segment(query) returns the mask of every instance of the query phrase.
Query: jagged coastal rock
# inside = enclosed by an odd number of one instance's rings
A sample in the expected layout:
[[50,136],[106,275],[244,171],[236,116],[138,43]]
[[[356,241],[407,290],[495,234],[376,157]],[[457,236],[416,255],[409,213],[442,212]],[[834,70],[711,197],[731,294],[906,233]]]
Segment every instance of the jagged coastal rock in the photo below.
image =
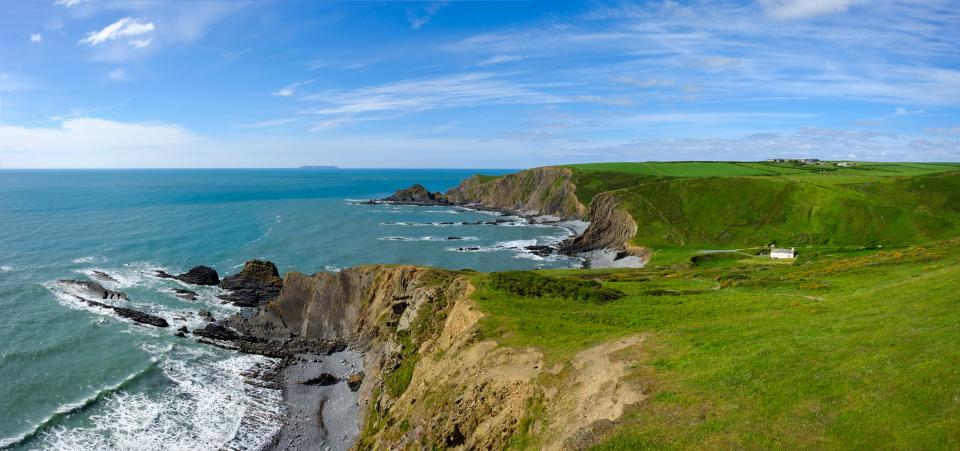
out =
[[[509,348],[490,340],[476,339],[482,315],[470,295],[474,290],[469,273],[410,266],[383,265],[348,268],[336,273],[303,274],[287,273],[281,295],[273,302],[259,306],[251,316],[235,315],[227,323],[240,337],[233,342],[243,350],[282,348],[287,352],[303,344],[349,342],[363,351],[363,372],[342,376],[317,372],[296,379],[296,384],[346,384],[359,395],[357,417],[359,434],[353,446],[360,449],[396,449],[462,446],[466,449],[505,449],[520,427],[517,419],[535,415],[535,400],[550,405],[571,405],[573,410],[548,417],[536,416],[537,427],[551,431],[545,449],[575,449],[594,428],[618,420],[626,406],[643,398],[638,386],[612,383],[622,377],[626,364],[614,363],[610,356],[639,344],[643,338],[629,338],[587,350],[574,358],[574,365],[597,366],[597,371],[569,371],[566,367],[546,364],[537,350]],[[539,385],[545,377],[571,387],[605,387],[598,391],[590,389],[544,391]],[[326,424],[327,418],[316,418],[312,421]]]
[[280,295],[283,286],[283,282],[276,267],[271,261],[251,260],[246,262],[243,269],[237,274],[225,277],[220,283],[220,287],[231,292],[220,296],[222,299],[243,307],[254,307],[274,299]]
[[164,318],[133,309],[124,307],[114,306],[91,300],[79,296],[73,295],[79,300],[86,303],[91,306],[113,310],[118,316],[130,319],[138,323],[152,325],[152,326],[164,328],[169,326],[168,322]]
[[610,193],[600,193],[594,197],[591,203],[590,224],[584,232],[561,243],[559,250],[566,254],[587,256],[588,264],[596,267],[623,266],[642,266],[649,258],[649,249],[643,247],[630,245],[630,241],[635,235],[637,231],[637,224],[629,213],[620,207],[614,195]]
[[450,204],[465,205],[475,205],[487,208],[499,209],[526,216],[552,216],[561,220],[586,219],[587,208],[576,197],[576,186],[573,182],[571,169],[557,167],[541,167],[493,178],[474,175],[446,192],[445,198]]
[[444,204],[448,203],[443,194],[437,192],[433,193],[429,192],[426,188],[419,184],[415,184],[409,188],[398,190],[392,195],[382,200],[387,202],[423,205],[429,205]]
[[100,284],[96,282],[84,280],[61,279],[58,283],[71,287],[79,289],[88,295],[100,299],[106,299],[127,300],[127,294],[123,292],[106,289]]
[[197,285],[218,285],[220,281],[218,273],[212,268],[202,265],[194,267],[187,272],[179,275],[172,275],[160,270],[156,270],[156,276],[162,278],[174,279],[179,280],[185,283]]
[[[565,221],[581,224],[583,220],[591,221],[582,233],[564,241],[556,251],[564,254],[583,258],[585,267],[643,267],[651,254],[647,248],[629,244],[638,229],[636,223],[629,213],[622,208],[613,193],[600,193],[592,198],[589,209],[577,198],[573,172],[569,168],[555,167],[540,167],[498,177],[475,175],[443,194],[430,192],[420,185],[397,191],[391,196],[376,202],[422,205],[455,205],[499,211],[526,217],[534,222]],[[528,250],[540,256],[550,255],[555,249],[543,246],[532,246]],[[461,251],[478,250],[474,247],[463,247]]]

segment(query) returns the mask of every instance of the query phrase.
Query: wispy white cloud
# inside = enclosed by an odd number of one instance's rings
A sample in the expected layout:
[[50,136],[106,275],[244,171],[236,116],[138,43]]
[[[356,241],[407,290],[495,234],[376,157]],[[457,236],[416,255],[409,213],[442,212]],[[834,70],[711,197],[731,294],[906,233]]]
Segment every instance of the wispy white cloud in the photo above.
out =
[[439,11],[447,5],[447,1],[441,1],[439,2],[433,2],[421,8],[408,11],[407,17],[412,29],[418,30],[430,22]]
[[[544,78],[593,81],[598,87],[612,79],[630,86],[666,88],[658,80],[672,80],[678,88],[689,84],[702,87],[697,99],[713,101],[784,97],[894,103],[905,105],[960,105],[960,72],[955,63],[960,57],[960,47],[947,38],[960,20],[960,3],[940,1],[883,0],[857,10],[857,14],[835,14],[821,20],[803,21],[771,20],[762,8],[731,2],[713,2],[621,4],[618,8],[602,8],[585,16],[586,20],[495,31],[471,36],[445,45],[443,49],[462,57],[495,55],[536,54],[540,65],[557,68],[543,74]],[[791,8],[792,2],[782,2],[771,7]],[[812,0],[803,4],[837,4]]]
[[853,5],[866,2],[866,0],[759,0],[759,2],[769,16],[779,19],[803,19],[818,16],[840,13],[844,12]]
[[935,134],[942,135],[960,136],[960,125],[954,125],[956,126],[942,127],[938,127],[926,128],[925,131],[929,133]]
[[297,117],[287,118],[276,119],[261,121],[253,123],[240,125],[239,128],[246,128],[250,129],[267,128],[294,123],[299,121],[302,119]]
[[127,72],[124,68],[118,68],[111,71],[107,74],[107,78],[111,80],[118,81],[129,81],[129,76]]
[[534,86],[502,79],[490,73],[469,73],[433,78],[401,81],[347,91],[331,91],[305,96],[300,100],[321,102],[322,106],[305,110],[306,114],[331,117],[325,127],[336,126],[356,119],[358,115],[382,112],[404,113],[458,107],[468,107],[488,105],[523,104],[546,104],[567,102],[566,98],[541,92]]
[[519,55],[496,55],[487,58],[476,64],[481,67],[523,60],[527,58],[527,57]]
[[[106,42],[114,40],[134,37],[149,33],[155,30],[155,25],[151,22],[145,22],[140,19],[135,19],[131,17],[125,17],[109,25],[98,31],[88,33],[87,37],[79,41],[80,44],[87,44],[91,46],[96,46]],[[143,46],[139,46],[134,42],[141,43],[145,41],[140,40],[129,41],[130,45],[138,48]]]
[[4,72],[0,71],[0,92],[4,92],[25,90],[33,88],[33,84],[23,78]]
[[152,37],[147,39],[139,39],[131,40],[127,43],[134,49],[140,49],[148,47],[152,42]]
[[312,80],[307,80],[293,83],[286,86],[273,93],[271,95],[282,97],[292,97],[296,93],[297,89],[303,86],[313,83],[316,80],[310,79]]
[[68,8],[90,1],[88,0],[54,0],[53,5],[56,6],[60,6]]
[[40,43],[44,40],[43,39],[42,35],[39,33],[32,33],[30,36],[29,41],[32,43]]

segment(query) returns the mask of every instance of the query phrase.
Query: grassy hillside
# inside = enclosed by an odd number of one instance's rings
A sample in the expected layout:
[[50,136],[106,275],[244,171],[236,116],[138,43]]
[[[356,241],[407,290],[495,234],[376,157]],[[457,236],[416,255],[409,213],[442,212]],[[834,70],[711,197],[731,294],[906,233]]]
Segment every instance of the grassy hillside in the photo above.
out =
[[[523,295],[500,283],[487,283],[488,275],[476,275],[479,291],[473,295],[485,315],[481,335],[520,349],[537,348],[554,364],[564,365],[577,352],[603,342],[639,334],[647,338],[640,351],[624,352],[619,358],[630,363],[630,374],[621,382],[641,386],[646,398],[631,408],[622,420],[599,430],[599,449],[744,449],[849,448],[954,449],[960,447],[960,251],[960,239],[894,250],[822,249],[791,263],[774,262],[745,253],[689,260],[667,269],[540,271],[561,281],[591,280],[621,295],[599,303],[545,294]],[[538,424],[560,414],[561,407],[544,406],[536,418],[527,420],[513,443],[520,448],[536,449],[543,441]],[[564,389],[543,380],[543,390]]]
[[787,164],[682,162],[678,163],[610,163],[573,166],[578,199],[585,204],[599,192],[612,191],[639,225],[634,244],[656,248],[684,247],[708,249],[762,246],[773,242],[788,246],[831,245],[903,245],[953,237],[960,234],[960,166],[947,164],[909,163],[864,163],[852,168],[821,168]]

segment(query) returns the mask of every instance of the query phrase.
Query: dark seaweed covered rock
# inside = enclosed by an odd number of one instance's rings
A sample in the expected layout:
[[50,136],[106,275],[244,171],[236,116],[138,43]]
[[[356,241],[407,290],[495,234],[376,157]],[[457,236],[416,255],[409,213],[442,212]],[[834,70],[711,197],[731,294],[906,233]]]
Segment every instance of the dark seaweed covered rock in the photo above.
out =
[[438,192],[433,193],[429,192],[426,188],[419,184],[415,184],[409,188],[398,190],[392,195],[383,199],[383,201],[395,203],[404,203],[422,205],[427,205],[444,204],[448,203],[444,195]]
[[240,334],[220,323],[208,323],[202,328],[193,330],[193,334],[197,336],[225,341],[232,341],[240,338]]
[[175,279],[187,283],[197,285],[218,285],[220,281],[218,273],[212,268],[200,265],[191,269],[187,272],[179,275],[172,275],[160,270],[156,270],[157,277],[164,278]]
[[271,261],[251,260],[245,264],[243,269],[237,274],[225,277],[220,283],[220,287],[231,292],[220,296],[220,298],[243,307],[254,307],[274,299],[278,297],[283,286],[283,281],[279,276],[278,270]]

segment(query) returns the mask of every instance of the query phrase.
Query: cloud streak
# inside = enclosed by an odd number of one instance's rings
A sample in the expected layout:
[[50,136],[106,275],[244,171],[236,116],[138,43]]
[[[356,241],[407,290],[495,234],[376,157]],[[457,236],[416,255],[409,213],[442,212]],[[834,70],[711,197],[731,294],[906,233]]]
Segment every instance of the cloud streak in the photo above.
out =
[[[92,46],[96,46],[110,41],[138,36],[153,32],[156,28],[152,22],[143,22],[142,19],[135,19],[131,17],[125,17],[109,25],[98,31],[88,33],[87,37],[79,41],[80,44],[86,44]],[[128,43],[135,48],[142,48],[149,44],[149,40],[132,40]]]

